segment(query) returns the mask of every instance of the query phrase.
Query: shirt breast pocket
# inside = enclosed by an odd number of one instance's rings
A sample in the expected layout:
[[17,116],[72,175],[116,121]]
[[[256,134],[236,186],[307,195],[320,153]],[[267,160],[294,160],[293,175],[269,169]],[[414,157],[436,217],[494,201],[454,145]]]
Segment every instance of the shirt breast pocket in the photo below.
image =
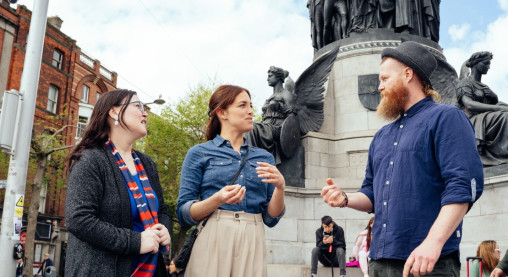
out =
[[234,169],[233,170],[232,163],[233,163],[232,159],[214,159],[210,161],[210,165],[208,169],[206,170],[210,172],[210,178],[212,179],[213,183],[219,184],[224,186],[229,184],[229,182],[232,177],[232,173]]
[[419,152],[423,151],[425,146],[425,141],[429,141],[426,135],[427,132],[425,131],[426,127],[421,123],[413,127],[408,130],[404,130],[408,132],[402,134],[402,135],[399,139],[398,146],[400,151],[404,151]]

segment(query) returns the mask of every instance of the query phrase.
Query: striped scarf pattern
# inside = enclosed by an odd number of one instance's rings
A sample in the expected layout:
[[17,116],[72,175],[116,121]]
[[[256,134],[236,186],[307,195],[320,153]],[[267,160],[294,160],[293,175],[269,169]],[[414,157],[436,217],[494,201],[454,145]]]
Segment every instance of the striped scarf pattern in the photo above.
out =
[[[136,206],[145,230],[153,226],[158,223],[157,204],[155,198],[155,194],[150,184],[145,170],[139,158],[133,149],[131,153],[134,160],[136,170],[142,185],[142,189],[144,190],[147,204],[136,182],[129,171],[127,166],[123,159],[110,139],[107,140],[106,144],[116,160],[120,170],[135,201]],[[152,277],[156,269],[158,253],[147,253],[142,255],[138,264],[131,276],[134,277]],[[169,247],[162,247],[163,252],[167,251]]]

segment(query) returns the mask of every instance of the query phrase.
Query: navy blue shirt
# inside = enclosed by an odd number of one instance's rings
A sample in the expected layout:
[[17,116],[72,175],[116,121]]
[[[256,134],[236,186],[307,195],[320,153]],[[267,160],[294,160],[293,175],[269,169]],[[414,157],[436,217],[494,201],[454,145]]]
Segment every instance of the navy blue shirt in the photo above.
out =
[[[144,226],[139,214],[136,203],[131,191],[128,186],[127,182],[124,177],[125,186],[126,185],[129,192],[130,203],[131,209],[131,214],[133,227],[132,231],[143,232],[144,230]],[[136,182],[140,192],[146,203],[148,203],[145,193],[144,189],[138,174],[134,174],[136,175],[131,175]],[[131,265],[132,271],[134,271],[138,265],[141,259],[141,255],[136,255],[133,259]],[[153,194],[157,203],[156,210],[158,213],[159,205],[158,199],[155,193]]]
[[[132,193],[129,188],[124,178],[124,180],[126,185],[128,190],[129,190],[129,195],[131,207],[131,214],[132,218],[133,228],[134,231],[143,232],[144,230],[144,226],[142,221],[141,220],[137,206],[133,197]],[[136,182],[140,192],[146,203],[148,203],[142,184],[138,174],[134,174],[136,175],[132,175],[133,178]],[[156,210],[158,213],[159,204],[158,199],[156,194],[154,192],[155,201],[157,205],[156,206]]]
[[[410,254],[427,236],[430,229],[437,217],[442,206],[454,203],[474,203],[480,196],[483,190],[483,169],[477,150],[473,128],[469,120],[462,111],[452,106],[436,104],[431,98],[425,98],[414,105],[397,120],[385,126],[376,133],[370,146],[365,178],[360,191],[372,201],[376,218],[373,227],[373,236],[370,252],[371,259],[389,258],[406,260]],[[462,222],[444,245],[441,255],[446,255],[458,250],[461,238]]]
[[213,140],[193,146],[187,153],[182,166],[180,187],[176,211],[179,222],[184,225],[195,225],[199,223],[190,216],[190,206],[195,202],[209,198],[229,183],[239,168],[249,146],[250,147],[247,160],[240,174],[233,184],[239,184],[246,188],[246,194],[241,202],[234,204],[224,204],[218,208],[233,211],[242,211],[255,214],[261,213],[264,223],[269,227],[275,226],[283,215],[285,211],[277,218],[269,216],[267,208],[274,190],[274,184],[262,183],[256,172],[257,162],[264,162],[275,165],[274,158],[270,153],[263,149],[250,146],[245,142],[240,148],[241,155],[233,149],[230,142],[217,135]]

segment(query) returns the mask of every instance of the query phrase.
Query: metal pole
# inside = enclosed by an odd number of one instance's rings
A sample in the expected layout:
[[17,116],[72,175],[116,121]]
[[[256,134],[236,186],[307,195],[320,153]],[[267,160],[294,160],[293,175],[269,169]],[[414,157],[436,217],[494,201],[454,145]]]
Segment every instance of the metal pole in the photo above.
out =
[[17,233],[15,224],[19,223],[20,213],[22,217],[22,204],[20,210],[20,197],[23,202],[24,198],[28,165],[30,146],[38,85],[47,18],[47,13],[49,0],[36,0],[34,3],[29,32],[23,71],[21,79],[20,92],[23,98],[21,106],[22,111],[18,120],[17,128],[18,135],[16,141],[13,142],[13,148],[14,154],[11,156],[8,174],[2,217],[0,235],[0,263],[2,266],[2,275],[9,276],[15,276],[16,262],[13,257],[14,244],[19,242],[19,233]]

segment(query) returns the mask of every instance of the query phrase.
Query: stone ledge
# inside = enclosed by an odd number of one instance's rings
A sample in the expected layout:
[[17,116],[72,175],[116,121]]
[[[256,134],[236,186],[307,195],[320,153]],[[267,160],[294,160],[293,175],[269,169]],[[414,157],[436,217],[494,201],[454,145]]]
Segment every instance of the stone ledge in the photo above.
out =
[[336,135],[322,133],[314,132],[309,132],[305,135],[301,137],[301,139],[308,138],[315,138],[327,140],[331,141],[335,141],[349,139],[366,138],[370,138],[374,136],[377,131],[378,130],[365,130],[363,131],[358,131],[350,132],[342,134],[334,134]]
[[[286,276],[295,277],[310,277],[310,265],[288,264],[267,264],[267,277],[288,277]],[[361,270],[355,267],[346,267],[346,277],[362,277]],[[318,277],[327,277],[331,276],[331,267],[323,267],[320,263],[318,266]],[[340,275],[340,268],[334,268],[334,276],[339,277]]]

